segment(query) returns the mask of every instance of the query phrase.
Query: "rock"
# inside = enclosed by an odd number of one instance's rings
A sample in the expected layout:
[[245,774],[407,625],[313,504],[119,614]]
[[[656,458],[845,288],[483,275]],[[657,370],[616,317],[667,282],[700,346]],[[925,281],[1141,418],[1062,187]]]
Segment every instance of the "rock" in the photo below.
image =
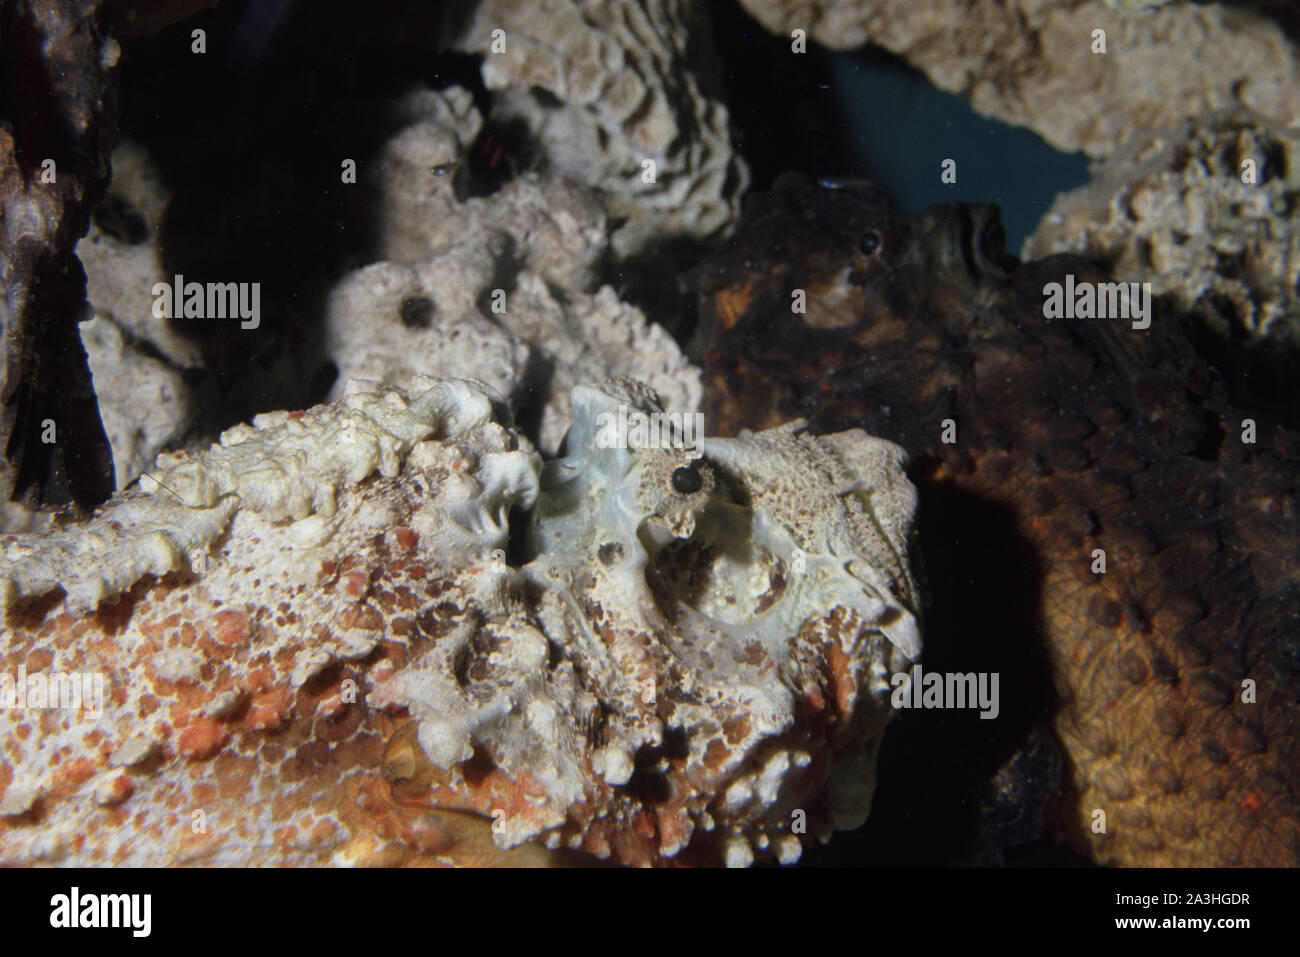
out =
[[481,0],[450,41],[454,49],[484,55],[483,79],[497,97],[496,118],[523,120],[540,143],[548,172],[567,176],[601,190],[610,216],[628,219],[613,237],[619,255],[628,255],[652,240],[716,237],[734,218],[748,179],[747,168],[731,147],[727,109],[717,97],[719,67],[711,50],[706,14],[686,0],[602,0],[592,3],[557,0],[525,4],[502,0]]
[[[858,427],[899,445],[912,457],[927,589],[926,672],[999,674],[1003,693],[998,721],[948,710],[935,738],[909,738],[908,747],[945,755],[935,776],[909,763],[914,780],[901,827],[944,828],[944,804],[932,787],[957,780],[1001,786],[978,769],[996,772],[1048,722],[1066,760],[1063,787],[1051,800],[1056,833],[1096,862],[1132,866],[1294,865],[1300,858],[1300,704],[1294,658],[1300,563],[1300,434],[1265,411],[1233,405],[1220,378],[1188,342],[1177,314],[1157,299],[1139,315],[1093,310],[1093,314],[1047,315],[1052,283],[1095,291],[1114,278],[1085,259],[1063,255],[1021,263],[1004,256],[995,206],[951,203],[908,214],[895,213],[871,191],[823,188],[793,176],[750,202],[738,236],[701,269],[707,408],[717,429],[759,428],[796,415],[825,433]],[[989,796],[982,787],[950,795],[960,805]],[[806,292],[806,312],[792,313],[789,289]]]
[[[76,0],[22,0],[6,5],[0,15],[0,54],[7,64],[2,99],[16,111],[0,128],[0,397],[0,449],[0,499],[20,502],[28,508],[89,508],[106,499],[113,489],[112,457],[95,403],[86,356],[77,334],[77,324],[90,316],[85,297],[85,275],[73,250],[108,182],[107,158],[116,120],[115,73],[120,48],[107,34],[109,4]],[[59,83],[28,82],[36,77],[59,77]]]
[[696,412],[702,394],[698,375],[669,335],[607,287],[594,288],[596,265],[610,252],[605,217],[592,192],[568,180],[526,173],[489,197],[459,198],[455,180],[465,152],[461,137],[475,134],[481,123],[463,89],[439,92],[409,96],[403,110],[422,119],[397,134],[388,144],[379,173],[385,212],[380,246],[393,261],[377,263],[346,276],[331,293],[326,317],[326,350],[338,369],[340,383],[356,376],[405,386],[413,375],[474,375],[513,405],[532,409],[527,425],[543,453],[555,453],[570,420],[569,391],[581,381],[622,374],[650,382],[674,412]]
[[[1243,105],[1281,126],[1300,125],[1300,68],[1294,44],[1279,25],[1261,10],[1213,4],[1170,3],[1153,12],[1116,9],[1098,0],[1025,0],[1011,5],[995,0],[948,0],[920,5],[902,0],[831,0],[808,4],[791,0],[743,0],[742,5],[770,31],[788,36],[795,27],[807,31],[808,37],[835,49],[852,49],[868,42],[885,47],[927,74],[938,87],[966,96],[977,111],[1002,121],[1029,127],[1058,149],[1107,156],[1147,130],[1169,127],[1219,109]],[[1105,30],[1106,53],[1093,53],[1094,30]]]
[[1155,135],[1150,141],[1135,141],[1108,159],[1095,164],[1090,184],[1058,197],[1023,249],[1027,258],[1070,251],[1108,263],[1117,277],[1150,283],[1155,295],[1170,297],[1178,312],[1194,314],[1228,355],[1223,370],[1238,394],[1291,396],[1300,354],[1300,130],[1289,131],[1245,111],[1216,114]]

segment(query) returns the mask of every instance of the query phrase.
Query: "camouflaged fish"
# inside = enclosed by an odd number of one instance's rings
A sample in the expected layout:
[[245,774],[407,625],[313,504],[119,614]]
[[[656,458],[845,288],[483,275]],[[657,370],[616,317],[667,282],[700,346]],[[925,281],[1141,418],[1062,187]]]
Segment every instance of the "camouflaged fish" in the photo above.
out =
[[861,825],[870,808],[894,675],[906,674],[920,651],[914,586],[907,561],[915,496],[896,446],[855,431],[813,439],[789,427],[739,438],[641,444],[604,427],[610,421],[664,413],[650,388],[624,379],[575,388],[565,455],[546,464],[508,424],[482,383],[418,378],[410,390],[352,381],[338,401],[303,411],[262,414],[199,454],[175,453],[87,520],[0,538],[0,864],[522,864],[608,861],[636,865],[795,862],[811,839]]
[[[897,443],[913,457],[908,473],[919,489],[919,530],[929,595],[926,619],[926,669],[1001,672],[1002,714],[997,722],[910,714],[890,736],[934,722],[927,765],[904,764],[923,782],[897,800],[905,834],[946,828],[944,809],[961,818],[980,798],[980,790],[1048,721],[1065,759],[1064,779],[1047,804],[1048,823],[1079,853],[1100,863],[1201,866],[1300,863],[1300,438],[1277,422],[1231,406],[1218,375],[1180,336],[1178,319],[1156,308],[1148,329],[1123,317],[1059,318],[1049,294],[1113,280],[1090,262],[1063,256],[1021,264],[1006,255],[994,206],[950,204],[898,215],[869,187],[791,177],[751,202],[731,241],[699,271],[701,323],[696,345],[707,372],[709,420],[721,435],[802,417],[814,433],[859,428]],[[884,756],[882,780],[906,779]]]

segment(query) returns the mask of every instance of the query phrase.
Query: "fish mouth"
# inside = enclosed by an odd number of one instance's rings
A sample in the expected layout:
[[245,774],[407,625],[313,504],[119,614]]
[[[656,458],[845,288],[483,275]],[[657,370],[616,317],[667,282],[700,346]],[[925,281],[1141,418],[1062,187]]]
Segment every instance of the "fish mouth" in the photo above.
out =
[[974,279],[1005,279],[1020,264],[1016,258],[1007,252],[1005,230],[1002,224],[998,207],[989,203],[963,204],[961,219],[961,241],[962,256]]
[[915,214],[916,234],[924,267],[958,277],[964,272],[968,280],[975,284],[990,280],[1006,280],[1020,262],[1006,251],[1006,236],[997,206],[989,203],[952,202],[932,206]]

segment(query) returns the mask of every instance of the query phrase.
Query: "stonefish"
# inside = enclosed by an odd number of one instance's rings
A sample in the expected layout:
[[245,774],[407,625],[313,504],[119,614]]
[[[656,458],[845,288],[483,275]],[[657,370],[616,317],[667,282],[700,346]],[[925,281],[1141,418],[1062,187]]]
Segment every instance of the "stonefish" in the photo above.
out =
[[199,456],[163,455],[156,469],[85,522],[0,540],[0,694],[11,698],[0,711],[0,864],[524,863],[603,859],[629,864],[794,862],[808,838],[860,825],[869,809],[894,676],[906,673],[920,652],[915,589],[907,561],[915,498],[898,447],[854,430],[814,438],[792,425],[740,437],[642,443],[609,439],[608,422],[662,412],[647,387],[619,380],[573,390],[574,423],[562,458],[545,464],[499,415],[499,405],[474,382],[423,380],[410,392],[358,382],[333,404],[260,416]]
[[[1047,822],[1081,854],[1100,862],[1140,865],[1297,864],[1300,852],[1300,437],[1275,420],[1233,407],[1216,372],[1189,346],[1176,317],[1157,309],[1148,328],[1122,318],[1049,318],[1048,295],[1112,279],[1087,261],[1062,256],[1021,264],[1005,255],[995,207],[952,203],[907,216],[893,213],[873,189],[850,183],[812,183],[795,175],[752,201],[730,244],[702,268],[699,353],[707,368],[711,423],[725,434],[799,416],[824,433],[855,427],[898,443],[911,455],[910,476],[919,488],[919,536],[927,587],[926,669],[1001,672],[1002,713],[990,723],[946,714],[929,739],[927,766],[907,765],[916,779],[935,785],[902,792],[909,819],[941,831],[981,799],[976,784],[1013,765],[1037,726],[1048,725],[1066,760],[1061,782],[1047,801]],[[939,814],[934,794],[955,794],[953,815]],[[924,719],[910,714],[890,735],[888,745]]]

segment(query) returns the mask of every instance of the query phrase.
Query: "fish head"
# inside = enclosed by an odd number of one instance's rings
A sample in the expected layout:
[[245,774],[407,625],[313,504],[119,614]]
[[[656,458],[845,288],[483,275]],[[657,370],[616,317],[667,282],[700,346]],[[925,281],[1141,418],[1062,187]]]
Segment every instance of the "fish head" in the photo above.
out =
[[[894,210],[877,187],[853,181],[814,181],[787,174],[767,193],[750,198],[733,239],[699,269],[700,324],[693,347],[714,382],[710,390],[735,397],[729,410],[711,409],[719,432],[768,427],[798,416],[835,429],[860,424],[862,418],[819,421],[847,393],[857,405],[866,376],[859,373],[916,347],[918,324],[930,334],[958,343],[1006,296],[1018,263],[1005,251],[1005,236],[997,206],[984,203],[945,203],[907,214]],[[945,378],[934,377],[933,388],[942,389]]]

